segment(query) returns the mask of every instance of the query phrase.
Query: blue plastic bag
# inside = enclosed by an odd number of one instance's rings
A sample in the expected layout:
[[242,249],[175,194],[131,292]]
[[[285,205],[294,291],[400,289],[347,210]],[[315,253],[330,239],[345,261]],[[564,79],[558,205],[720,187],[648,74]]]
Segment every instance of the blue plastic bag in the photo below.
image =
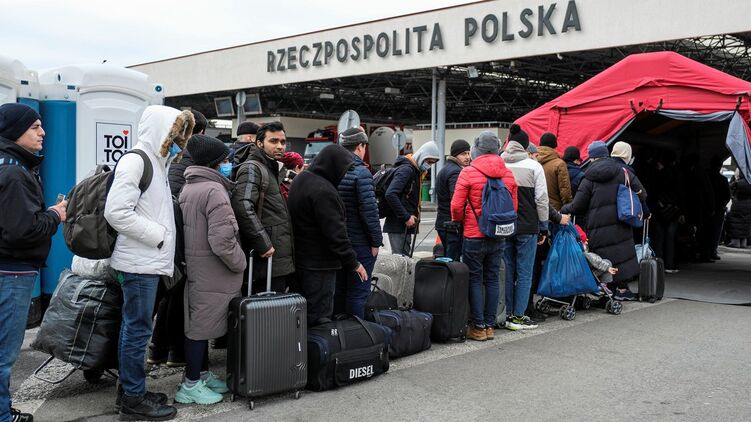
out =
[[578,235],[574,226],[570,224],[561,226],[554,240],[543,269],[537,294],[542,296],[556,298],[581,294],[599,292],[599,288],[589,267],[582,247],[578,239]]
[[643,225],[643,212],[640,200],[638,196],[631,188],[630,179],[628,170],[624,168],[624,184],[620,184],[618,187],[617,196],[617,202],[618,220],[631,226],[637,228],[641,228]]

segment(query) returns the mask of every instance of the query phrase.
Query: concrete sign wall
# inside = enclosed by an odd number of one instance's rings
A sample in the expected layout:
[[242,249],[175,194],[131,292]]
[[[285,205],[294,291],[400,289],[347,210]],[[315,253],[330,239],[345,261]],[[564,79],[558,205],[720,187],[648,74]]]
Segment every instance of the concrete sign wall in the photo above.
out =
[[252,44],[135,66],[131,68],[150,75],[152,80],[164,81],[170,96],[240,89],[350,76],[489,61],[645,43],[709,35],[751,31],[751,0],[497,0],[481,2]]

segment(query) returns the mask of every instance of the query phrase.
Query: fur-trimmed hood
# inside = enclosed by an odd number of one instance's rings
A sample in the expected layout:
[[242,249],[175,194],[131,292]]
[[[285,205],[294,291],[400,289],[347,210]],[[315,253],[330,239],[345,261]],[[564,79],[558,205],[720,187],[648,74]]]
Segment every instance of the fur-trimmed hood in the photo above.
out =
[[[191,136],[195,121],[193,114],[189,111],[180,111],[171,107],[156,105],[151,105],[146,108],[143,113],[139,123],[138,134],[138,142],[142,148],[147,149],[156,155],[160,160],[167,159],[170,146],[174,141],[181,149],[185,149],[189,137]],[[179,154],[176,159],[181,158],[182,154]]]

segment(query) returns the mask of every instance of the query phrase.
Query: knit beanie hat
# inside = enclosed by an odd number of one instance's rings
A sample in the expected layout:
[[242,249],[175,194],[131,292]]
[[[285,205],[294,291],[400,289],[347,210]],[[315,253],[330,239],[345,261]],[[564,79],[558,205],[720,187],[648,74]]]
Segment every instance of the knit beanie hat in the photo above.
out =
[[33,109],[27,105],[15,103],[10,103],[0,106],[0,136],[14,142],[18,140],[37,120],[41,120],[41,116]]
[[347,129],[340,134],[340,139],[339,144],[345,147],[348,146],[355,146],[361,144],[368,144],[368,138],[361,126],[351,128]]
[[608,157],[608,153],[607,144],[602,141],[594,141],[589,145],[587,150],[589,158],[604,158]]
[[476,155],[493,154],[498,155],[500,148],[500,140],[494,132],[490,131],[483,131],[474,141],[474,147]]
[[580,150],[576,147],[574,146],[570,146],[565,149],[563,156],[563,160],[567,162],[572,162],[576,160],[581,160]]
[[226,158],[229,156],[229,148],[220,140],[207,135],[197,134],[191,137],[187,145],[187,149],[196,165],[214,168]]
[[509,134],[508,139],[510,141],[515,141],[519,143],[525,150],[529,144],[529,138],[527,133],[521,129],[521,127],[517,124],[512,124],[509,130]]
[[455,157],[471,149],[470,144],[466,141],[462,139],[459,139],[454,141],[451,145],[450,151],[450,155]]
[[540,141],[540,146],[543,146],[553,148],[557,148],[558,144],[557,143],[557,137],[553,133],[547,132],[541,136]]
[[249,134],[250,135],[256,135],[259,128],[259,125],[249,121],[248,121],[241,123],[238,127],[237,132],[237,136]]
[[299,153],[295,152],[286,152],[280,160],[287,169],[293,169],[300,166],[304,166],[304,161],[302,157]]
[[625,142],[620,141],[615,143],[612,151],[610,155],[614,158],[619,158],[623,160],[627,164],[629,164],[632,158],[632,149],[630,145]]

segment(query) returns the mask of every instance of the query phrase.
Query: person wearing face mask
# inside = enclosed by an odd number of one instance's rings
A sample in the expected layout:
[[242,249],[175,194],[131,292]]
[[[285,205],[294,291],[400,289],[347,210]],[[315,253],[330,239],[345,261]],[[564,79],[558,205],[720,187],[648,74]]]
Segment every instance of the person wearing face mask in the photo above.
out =
[[221,337],[227,333],[227,318],[230,300],[241,295],[243,276],[247,261],[241,247],[238,227],[231,206],[229,193],[234,187],[234,183],[221,173],[221,167],[229,154],[229,148],[218,139],[203,135],[193,136],[187,148],[196,164],[185,170],[186,184],[180,195],[179,202],[184,221],[187,279],[185,286],[186,313],[184,326],[186,367],[185,377],[175,397],[176,402],[187,404],[194,403],[206,405],[218,403],[229,390],[225,382],[209,371],[208,350],[208,340]]
[[144,110],[138,126],[138,143],[133,147],[145,152],[153,166],[153,178],[147,189],[141,193],[139,182],[144,170],[144,161],[138,154],[126,154],[118,161],[103,215],[111,227],[119,233],[110,261],[111,267],[117,271],[123,294],[122,321],[119,348],[119,384],[116,406],[120,408],[120,418],[127,420],[168,420],[175,417],[177,409],[166,404],[167,396],[161,393],[153,393],[146,390],[144,360],[148,341],[152,334],[153,309],[161,276],[173,277],[176,240],[174,212],[171,194],[167,181],[168,166],[181,152],[196,123],[190,111],[180,111],[170,107],[153,105]]
[[252,250],[255,254],[253,293],[266,291],[266,258],[273,256],[272,275],[272,290],[276,292],[285,292],[291,281],[291,277],[294,273],[292,229],[286,202],[281,194],[280,185],[282,177],[278,163],[284,156],[287,141],[284,127],[279,121],[265,124],[259,128],[256,137],[256,148],[242,148],[236,152],[234,159],[233,179],[238,183],[231,199],[233,208],[239,225],[243,248],[247,254]]
[[420,192],[422,179],[426,177],[431,166],[439,160],[440,153],[435,142],[431,141],[423,145],[413,154],[408,154],[397,159],[394,165],[394,173],[384,196],[391,212],[387,217],[382,231],[388,234],[392,253],[410,256],[411,237],[417,233],[420,213]]

